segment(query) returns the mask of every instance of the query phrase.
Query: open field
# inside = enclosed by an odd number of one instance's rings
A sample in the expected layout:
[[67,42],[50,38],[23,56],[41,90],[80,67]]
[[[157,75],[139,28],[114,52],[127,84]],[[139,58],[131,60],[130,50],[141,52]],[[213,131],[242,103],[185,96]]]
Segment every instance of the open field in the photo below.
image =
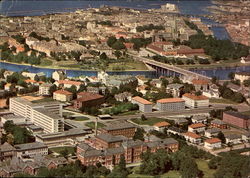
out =
[[220,99],[214,98],[210,98],[209,101],[211,103],[215,103],[228,104],[239,104],[237,103],[227,99],[222,98]]
[[[87,122],[85,125],[88,127],[92,128],[90,129],[95,129],[95,122]],[[97,127],[97,128],[101,128],[106,126],[102,123],[98,122]]]
[[139,125],[148,125],[152,126],[156,123],[160,122],[165,121],[165,119],[152,117],[150,118],[145,119],[147,120],[142,121],[141,118],[131,119],[131,121]]

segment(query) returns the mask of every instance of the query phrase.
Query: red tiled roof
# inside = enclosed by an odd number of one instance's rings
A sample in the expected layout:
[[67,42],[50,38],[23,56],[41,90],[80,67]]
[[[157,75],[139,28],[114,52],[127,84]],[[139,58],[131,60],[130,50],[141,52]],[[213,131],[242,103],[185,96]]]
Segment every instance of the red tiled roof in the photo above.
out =
[[159,122],[153,125],[157,127],[163,127],[171,125],[167,122],[165,121],[162,122]]
[[203,95],[196,96],[195,94],[187,93],[186,93],[182,96],[184,96],[191,99],[196,100],[206,100],[209,98]]
[[188,50],[182,49],[180,49],[176,51],[178,52],[176,53],[181,54],[197,54],[197,53],[201,54],[205,53],[204,50],[205,49],[192,49]]
[[173,45],[173,43],[172,42],[164,41],[160,41],[158,42],[153,42],[153,45]]
[[211,139],[207,139],[204,141],[210,144],[221,142],[221,140],[217,138],[209,138]]
[[76,101],[81,101],[81,102],[93,100],[99,99],[105,97],[103,96],[95,93],[85,92],[81,92],[77,94],[78,98]]
[[203,127],[207,126],[202,123],[196,123],[194,124],[189,125],[190,128],[197,128]]
[[150,44],[146,47],[152,50],[156,51],[160,53],[164,53],[165,51],[158,47],[151,44]]
[[192,132],[188,132],[184,133],[184,135],[195,139],[200,138],[201,138],[201,136]]
[[140,103],[145,104],[153,104],[147,100],[144,99],[138,96],[135,97],[133,97],[132,100],[134,100]]
[[163,99],[157,100],[157,103],[173,103],[180,102],[184,102],[186,101],[180,98],[165,98]]
[[72,95],[72,93],[66,90],[58,90],[53,93],[59,94],[68,95]]
[[210,82],[206,80],[201,80],[197,79],[199,80],[195,79],[191,81],[193,82],[192,83],[195,85],[206,85]]
[[80,85],[83,83],[81,82],[74,81],[68,80],[59,80],[58,83],[60,84],[64,84],[75,85],[78,86],[76,85]]

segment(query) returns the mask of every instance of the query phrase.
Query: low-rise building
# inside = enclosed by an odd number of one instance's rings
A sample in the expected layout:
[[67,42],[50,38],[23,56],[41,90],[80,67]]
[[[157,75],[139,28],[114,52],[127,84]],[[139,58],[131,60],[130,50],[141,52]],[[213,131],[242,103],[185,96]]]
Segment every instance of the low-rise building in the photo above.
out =
[[138,96],[134,97],[133,97],[131,101],[133,104],[137,104],[139,106],[139,110],[142,112],[152,112],[152,103],[147,100],[144,99]]
[[58,100],[56,101],[68,102],[72,100],[73,98],[73,93],[70,92],[66,90],[58,90],[54,92],[53,95],[53,99]]
[[227,123],[241,128],[248,129],[250,128],[250,116],[242,114],[238,112],[230,111],[226,111],[224,112],[223,113],[223,121]]
[[94,138],[94,142],[93,145],[96,149],[101,150],[109,148],[113,148],[120,147],[122,142],[128,138],[122,135],[116,135],[116,136],[106,133],[102,133],[98,135]]
[[34,143],[29,143],[14,145],[14,146],[16,149],[17,157],[26,157],[26,156],[30,157],[34,157],[36,155],[48,155],[48,148],[44,143],[38,142],[32,142]]
[[200,144],[201,142],[201,136],[196,134],[196,133],[191,132],[187,132],[183,134],[184,138],[188,141],[195,144]]
[[226,143],[227,144],[237,144],[241,143],[241,140],[242,136],[238,134],[227,134],[229,135],[225,135]]
[[122,102],[127,101],[131,101],[132,100],[132,96],[133,96],[131,93],[127,92],[122,92],[124,93],[117,94],[114,96],[116,100]]
[[180,98],[167,98],[163,99],[157,100],[156,106],[159,111],[180,111],[185,109],[185,100],[184,100]]
[[174,97],[180,97],[181,96],[181,92],[184,88],[184,85],[182,84],[171,84],[167,85],[166,91],[167,93],[171,93]]
[[165,131],[163,130],[171,125],[167,122],[165,121],[161,121],[163,122],[159,122],[155,124],[154,125],[154,129],[158,131]]
[[249,80],[250,78],[250,72],[236,72],[234,78],[235,80],[239,80],[242,84],[245,80]]
[[209,105],[209,98],[205,96],[201,95],[197,96],[195,94],[187,93],[183,95],[182,94],[182,99],[186,100],[185,101],[185,105],[190,108],[201,108],[208,107]]
[[203,133],[205,131],[206,125],[202,123],[194,123],[196,124],[192,124],[188,126],[188,130],[189,132],[198,133]]
[[204,147],[208,149],[212,149],[221,148],[221,143],[222,143],[220,139],[216,138],[211,138],[204,141]]
[[122,135],[129,138],[133,138],[133,137],[135,133],[137,128],[134,124],[124,121],[115,121],[117,122],[113,122],[104,127],[99,129],[98,131],[101,133],[108,133],[114,136],[118,135]]
[[0,145],[0,156],[1,160],[9,160],[16,156],[16,150],[13,146],[6,142],[4,144]]
[[222,129],[227,129],[227,127],[228,127],[226,123],[221,120],[217,119],[213,119],[215,120],[212,120],[210,124],[211,126],[212,127]]
[[192,83],[195,87],[196,92],[197,91],[202,90],[206,90],[204,91],[208,90],[209,86],[209,81],[208,80],[194,79],[193,81],[192,79]]
[[203,115],[194,115],[191,120],[192,120],[193,123],[201,123],[206,124],[207,122],[207,117]]
[[39,87],[39,95],[50,95],[50,87],[53,85],[49,83],[43,83],[45,84],[41,84]]
[[77,90],[79,90],[81,85],[84,83],[76,81],[68,80],[59,80],[54,83],[57,87],[64,88],[70,88],[71,86],[75,86]]
[[216,136],[220,133],[218,132],[221,132],[221,129],[217,128],[213,128],[205,130],[205,136],[209,138]]
[[74,107],[75,109],[79,109],[83,107],[92,107],[99,106],[105,102],[104,96],[98,94],[87,92],[81,92],[77,94],[77,98],[74,102]]
[[57,70],[59,71],[55,71],[52,73],[52,77],[55,81],[64,80],[66,77],[66,75],[64,71],[62,70]]
[[249,132],[242,134],[242,140],[245,142],[250,143],[250,132]]

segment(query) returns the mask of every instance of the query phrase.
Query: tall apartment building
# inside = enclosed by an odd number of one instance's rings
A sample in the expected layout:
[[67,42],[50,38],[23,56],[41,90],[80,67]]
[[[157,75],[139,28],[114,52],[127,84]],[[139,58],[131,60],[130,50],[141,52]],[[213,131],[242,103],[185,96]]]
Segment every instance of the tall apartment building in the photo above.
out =
[[133,97],[131,102],[134,104],[138,104],[139,108],[140,111],[145,112],[152,112],[152,103],[138,96],[134,97]]
[[39,126],[44,129],[45,132],[48,133],[59,132],[64,130],[64,120],[62,116],[62,104],[58,102],[53,101],[51,102],[36,102],[34,103],[24,98],[20,97],[15,97],[17,98],[11,98],[10,101],[10,111],[17,115],[19,115],[25,117],[35,124],[35,125]]
[[185,108],[185,100],[184,100],[180,98],[167,98],[158,100],[157,101],[156,105],[158,110],[161,111],[173,111],[184,110]]

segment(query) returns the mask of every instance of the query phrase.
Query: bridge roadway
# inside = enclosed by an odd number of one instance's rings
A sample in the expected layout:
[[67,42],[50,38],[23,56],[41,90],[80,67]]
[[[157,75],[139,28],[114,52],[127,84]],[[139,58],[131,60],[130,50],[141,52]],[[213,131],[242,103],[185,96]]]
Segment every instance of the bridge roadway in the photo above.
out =
[[153,60],[143,57],[135,56],[137,55],[132,55],[135,59],[139,60],[149,65],[154,66],[158,68],[167,69],[165,70],[173,71],[177,73],[181,74],[189,78],[192,77],[192,78],[196,78],[208,80],[211,80],[211,78],[194,72],[184,69],[183,69],[179,67],[177,67],[173,65],[163,63]]

